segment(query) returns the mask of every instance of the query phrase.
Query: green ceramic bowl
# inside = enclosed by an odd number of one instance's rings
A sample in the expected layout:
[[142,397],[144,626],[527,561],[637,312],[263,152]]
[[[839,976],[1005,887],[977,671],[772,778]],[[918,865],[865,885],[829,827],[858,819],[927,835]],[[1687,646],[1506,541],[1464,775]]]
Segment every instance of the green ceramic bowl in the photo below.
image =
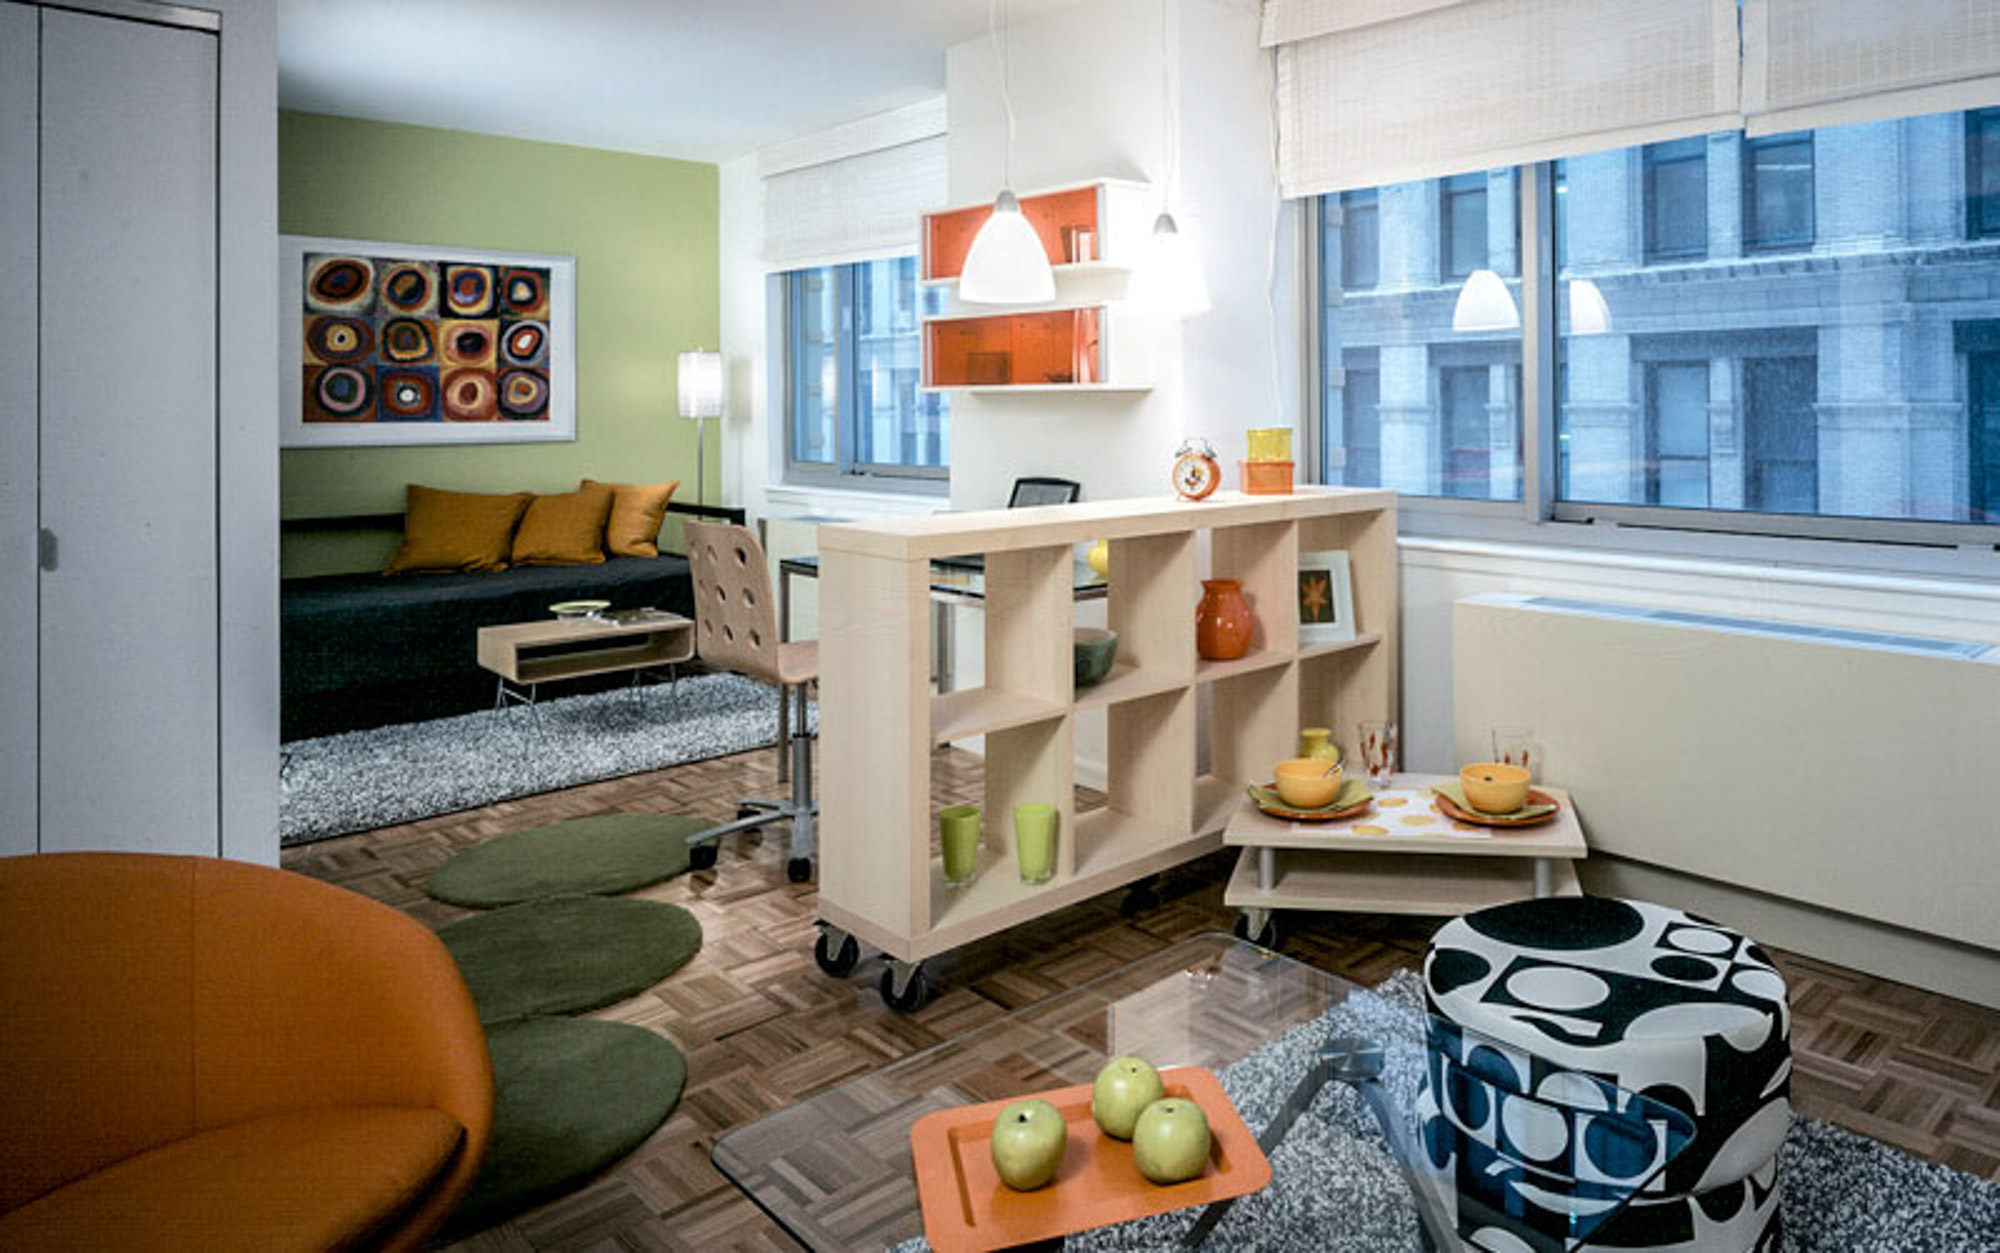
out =
[[1111,670],[1116,654],[1118,641],[1115,632],[1105,628],[1079,627],[1074,629],[1073,651],[1075,688],[1083,688],[1096,684],[1106,677]]

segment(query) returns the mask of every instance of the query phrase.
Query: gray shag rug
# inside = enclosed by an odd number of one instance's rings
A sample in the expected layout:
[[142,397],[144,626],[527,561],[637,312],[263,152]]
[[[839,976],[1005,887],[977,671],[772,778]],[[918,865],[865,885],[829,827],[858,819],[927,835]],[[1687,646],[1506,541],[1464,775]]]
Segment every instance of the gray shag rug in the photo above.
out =
[[776,742],[777,689],[737,675],[717,673],[684,678],[676,682],[553,699],[496,710],[291,742],[284,745],[280,787],[280,846],[289,847],[597,781],[766,747]]
[[[1795,1116],[1781,1155],[1784,1248],[1793,1253],[1967,1253],[2000,1250],[2000,1185],[1916,1158],[1890,1146],[1812,1119]],[[1394,1158],[1368,1110],[1351,1090],[1329,1084],[1272,1155],[1274,1182],[1262,1192],[1239,1200],[1206,1242],[1205,1249],[1356,1253],[1416,1253],[1423,1248],[1419,1223]],[[1326,1039],[1350,1035],[1373,1036],[1386,1044],[1385,1080],[1399,1109],[1411,1109],[1422,1074],[1422,1007],[1420,977],[1405,971],[1218,1073],[1224,1087],[1252,1130],[1261,1132]],[[1063,1248],[1104,1252],[1171,1249],[1201,1211],[1193,1209],[1070,1237]],[[918,1253],[929,1246],[921,1238],[897,1246],[896,1253]]]

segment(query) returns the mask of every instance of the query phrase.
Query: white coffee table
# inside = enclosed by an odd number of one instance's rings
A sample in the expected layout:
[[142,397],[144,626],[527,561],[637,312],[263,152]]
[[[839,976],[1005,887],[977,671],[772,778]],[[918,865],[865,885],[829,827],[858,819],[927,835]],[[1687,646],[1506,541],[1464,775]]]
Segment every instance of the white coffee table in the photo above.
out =
[[1451,776],[1398,773],[1367,815],[1335,822],[1296,822],[1264,814],[1246,796],[1224,831],[1224,842],[1243,849],[1225,892],[1225,904],[1243,910],[1238,934],[1269,939],[1273,911],[1291,909],[1454,916],[1492,905],[1533,897],[1580,893],[1573,863],[1589,855],[1570,795],[1563,789],[1537,786],[1562,805],[1555,820],[1530,827],[1490,828],[1452,821],[1433,810],[1429,788]]

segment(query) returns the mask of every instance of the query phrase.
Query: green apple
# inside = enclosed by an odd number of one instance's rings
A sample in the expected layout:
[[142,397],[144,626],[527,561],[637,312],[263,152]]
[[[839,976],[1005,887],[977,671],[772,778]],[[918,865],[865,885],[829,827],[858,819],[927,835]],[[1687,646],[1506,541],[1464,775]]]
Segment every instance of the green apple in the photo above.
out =
[[990,1143],[991,1159],[1002,1181],[1012,1189],[1024,1191],[1039,1188],[1053,1179],[1064,1158],[1068,1133],[1067,1123],[1058,1109],[1047,1100],[1031,1099],[1015,1102],[1004,1108],[993,1124]]
[[1146,1178],[1157,1184],[1173,1184],[1200,1177],[1208,1162],[1211,1138],[1206,1116],[1195,1102],[1181,1098],[1165,1098],[1149,1104],[1139,1116],[1132,1137],[1135,1164]]
[[1091,1113],[1099,1128],[1107,1135],[1120,1140],[1130,1140],[1141,1111],[1166,1095],[1158,1070],[1143,1059],[1127,1056],[1113,1059],[1100,1070],[1093,1085]]

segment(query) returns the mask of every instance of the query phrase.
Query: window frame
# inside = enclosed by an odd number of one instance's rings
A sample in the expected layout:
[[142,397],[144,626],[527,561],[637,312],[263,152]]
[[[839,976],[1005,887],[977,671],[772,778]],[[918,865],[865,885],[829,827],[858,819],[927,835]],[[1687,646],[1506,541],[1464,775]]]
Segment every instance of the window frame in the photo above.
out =
[[[905,260],[909,253],[890,256],[803,266],[777,273],[777,296],[783,306],[779,321],[784,337],[779,359],[784,483],[808,486],[937,494],[948,491],[951,465],[917,466],[861,460],[859,421],[861,339],[856,326],[857,291],[861,266]],[[817,386],[819,381],[805,378],[797,363],[806,306],[799,293],[804,274],[821,268],[835,272],[837,329],[834,344],[837,380],[834,431],[835,456],[832,462],[805,460],[798,456],[795,419],[804,387]],[[914,297],[920,350],[926,291],[919,276]],[[919,380],[918,396],[925,395]]]
[[[1817,146],[1813,131],[1794,131],[1777,134],[1743,138],[1740,146],[1741,244],[1746,255],[1808,250],[1817,243],[1816,196]],[[1760,151],[1802,143],[1806,149],[1810,168],[1806,182],[1805,229],[1803,236],[1762,237],[1752,232],[1756,220],[1756,181],[1753,175],[1756,154]]]
[[[1642,263],[1647,265],[1682,263],[1708,258],[1707,169],[1707,136],[1694,136],[1683,139],[1644,145],[1641,155],[1642,169]],[[1658,173],[1663,167],[1697,164],[1702,171],[1701,223],[1700,244],[1684,248],[1662,247],[1658,241],[1659,206]]]
[[[1985,523],[1786,514],[1558,500],[1555,477],[1562,450],[1557,435],[1558,340],[1554,249],[1556,206],[1553,161],[1517,167],[1521,231],[1521,499],[1497,501],[1410,495],[1398,496],[1399,533],[1430,538],[1565,546],[1728,561],[1804,563],[1903,574],[2000,580],[1993,558],[2000,553],[2000,527]],[[1327,389],[1323,317],[1323,197],[1310,197],[1299,215],[1308,302],[1303,302],[1301,403],[1310,455],[1305,467],[1316,481],[1325,481],[1322,469],[1340,449],[1328,447],[1324,409]]]

